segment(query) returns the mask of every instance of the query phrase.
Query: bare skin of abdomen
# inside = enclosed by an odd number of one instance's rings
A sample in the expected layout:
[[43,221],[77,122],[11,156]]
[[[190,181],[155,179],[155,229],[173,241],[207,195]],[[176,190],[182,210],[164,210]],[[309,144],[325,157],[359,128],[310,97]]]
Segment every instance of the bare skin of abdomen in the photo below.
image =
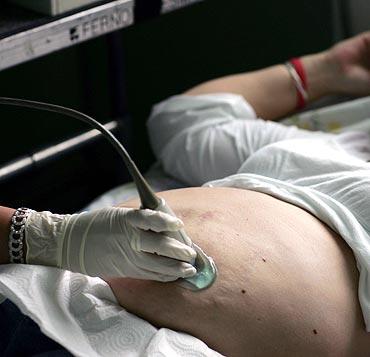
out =
[[[174,284],[121,278],[107,279],[120,304],[129,311],[145,319],[154,325],[188,333],[202,340],[210,347],[227,356],[370,356],[370,334],[366,333],[357,293],[359,276],[353,254],[344,240],[311,214],[295,206],[258,192],[229,188],[190,188],[163,192],[158,194],[165,199],[178,217],[184,221],[186,231],[193,241],[215,260],[219,273],[216,282],[208,290],[192,292]],[[137,201],[123,204],[127,207],[138,207]]]

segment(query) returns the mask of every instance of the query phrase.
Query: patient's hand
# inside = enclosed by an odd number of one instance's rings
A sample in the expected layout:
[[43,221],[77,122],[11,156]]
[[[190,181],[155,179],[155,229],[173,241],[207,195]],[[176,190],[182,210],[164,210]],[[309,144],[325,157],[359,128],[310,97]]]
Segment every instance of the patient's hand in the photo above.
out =
[[328,51],[327,52],[332,70],[336,71],[336,75],[331,77],[334,79],[332,84],[334,88],[333,92],[354,95],[370,95],[370,32],[366,32],[347,40],[340,42]]

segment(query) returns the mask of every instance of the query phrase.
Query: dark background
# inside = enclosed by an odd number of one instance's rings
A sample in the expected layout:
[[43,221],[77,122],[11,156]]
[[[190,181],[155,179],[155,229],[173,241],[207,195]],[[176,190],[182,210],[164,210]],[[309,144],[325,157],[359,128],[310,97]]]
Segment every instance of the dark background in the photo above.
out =
[[[171,95],[179,93],[200,82],[223,75],[252,70],[281,62],[291,57],[325,49],[333,43],[333,19],[330,0],[273,1],[217,0],[209,0],[151,20],[146,20],[129,28],[0,72],[0,95],[44,101],[67,106],[80,110],[103,122],[107,122],[117,115],[129,116],[130,120],[123,130],[130,134],[127,139],[129,150],[141,170],[145,172],[154,160],[149,146],[144,124],[153,104]],[[0,184],[0,205],[28,205],[32,208],[71,211],[79,209],[97,195],[126,179],[116,155],[108,145],[101,143],[91,146],[82,152],[65,156],[56,163],[43,167],[14,180]],[[0,166],[12,160],[87,129],[84,125],[70,119],[54,115],[20,109],[0,107]],[[115,50],[113,57],[112,46]]]

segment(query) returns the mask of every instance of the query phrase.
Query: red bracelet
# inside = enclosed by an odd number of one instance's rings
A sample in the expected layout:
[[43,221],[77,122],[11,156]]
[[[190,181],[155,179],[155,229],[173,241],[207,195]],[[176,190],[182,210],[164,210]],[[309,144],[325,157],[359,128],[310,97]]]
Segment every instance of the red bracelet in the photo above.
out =
[[302,62],[299,58],[293,58],[286,62],[285,64],[294,82],[296,88],[297,94],[297,102],[296,109],[301,109],[305,107],[308,98],[307,89],[307,80],[305,71]]
[[307,90],[307,83],[305,70],[304,70],[302,62],[300,58],[293,58],[289,60],[291,61],[290,62],[294,67],[302,82],[302,84],[305,90]]

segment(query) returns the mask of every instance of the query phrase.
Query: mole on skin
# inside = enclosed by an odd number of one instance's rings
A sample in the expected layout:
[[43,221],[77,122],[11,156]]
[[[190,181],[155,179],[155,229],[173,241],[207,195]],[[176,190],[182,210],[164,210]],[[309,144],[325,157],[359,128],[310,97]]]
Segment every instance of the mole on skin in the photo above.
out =
[[[219,264],[220,275],[211,289],[195,294],[170,284],[162,284],[154,282],[131,283],[129,279],[113,279],[109,281],[118,300],[123,307],[148,321],[154,325],[188,333],[200,339],[213,349],[225,355],[245,356],[247,351],[252,355],[265,353],[269,357],[281,348],[280,356],[367,356],[369,351],[370,337],[366,332],[357,295],[358,272],[353,254],[342,238],[306,211],[258,192],[227,188],[192,188],[161,193],[179,218],[184,218],[185,230],[196,243]],[[211,204],[216,207],[223,207],[223,212],[208,208]],[[275,216],[279,211],[279,221],[266,218]],[[326,287],[335,281],[335,291]],[[250,216],[248,225],[244,218],[246,214]],[[211,210],[214,214],[214,218],[208,218]],[[289,224],[277,224],[281,219]],[[317,330],[314,325],[320,326],[320,337]],[[233,334],[224,333],[232,328]],[[245,288],[240,288],[241,284],[249,287]],[[270,338],[266,340],[266,331]]]

